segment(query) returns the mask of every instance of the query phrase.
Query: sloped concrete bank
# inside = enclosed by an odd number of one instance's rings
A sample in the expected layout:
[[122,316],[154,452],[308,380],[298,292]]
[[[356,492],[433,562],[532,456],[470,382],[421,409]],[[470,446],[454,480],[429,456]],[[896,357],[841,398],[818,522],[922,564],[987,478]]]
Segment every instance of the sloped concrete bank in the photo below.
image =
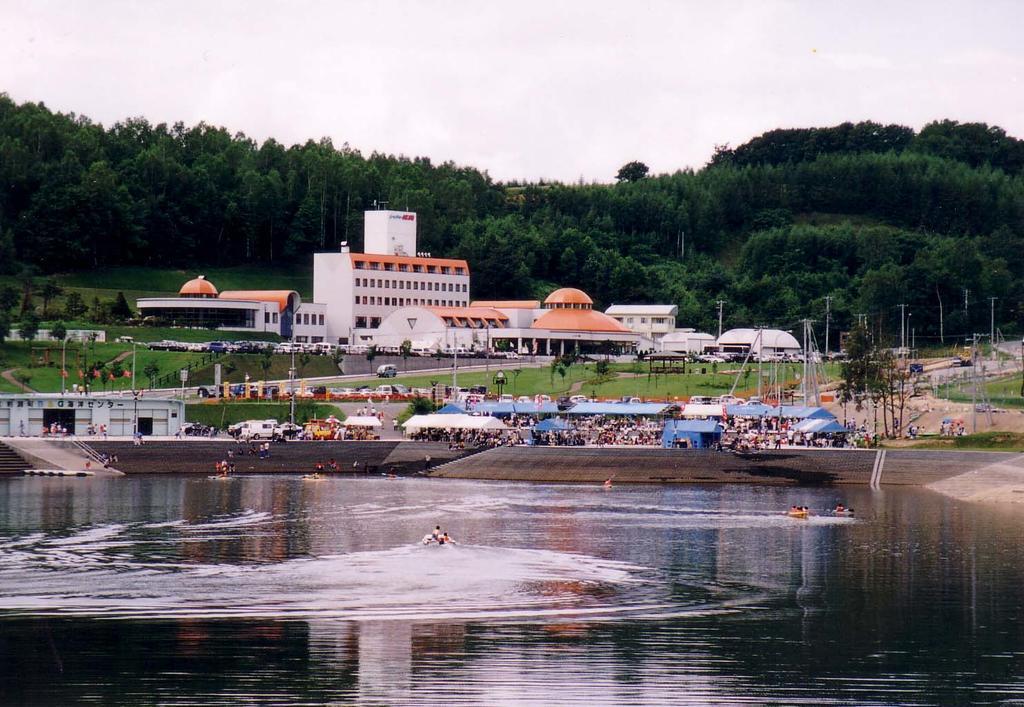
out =
[[995,462],[928,485],[930,489],[960,500],[971,502],[1024,503],[1024,454],[1013,454]]
[[[117,455],[116,469],[130,475],[163,473],[214,474],[216,463],[228,459],[235,464],[236,473],[305,473],[334,459],[341,473],[374,474],[425,474],[437,478],[538,482],[602,482],[611,478],[617,483],[737,483],[780,485],[859,485],[867,487],[920,486],[966,500],[1024,500],[1024,455],[1016,453],[933,450],[878,450],[787,449],[747,453],[647,448],[519,447],[461,451],[448,449],[447,444],[398,441],[349,442],[297,442],[271,445],[271,457],[262,459],[228,440],[158,440],[136,447],[129,441],[88,440],[96,452]],[[67,440],[14,440],[11,446],[28,459],[51,468],[84,469],[85,456]]]
[[816,485],[853,484],[873,487],[902,485],[923,486],[1001,461],[1013,454],[906,450],[861,450],[793,449],[742,454],[700,450],[674,450],[643,448],[578,448],[517,447],[494,449],[440,466],[430,475],[445,478],[532,481],[539,482],[602,482],[608,479],[624,483],[743,483],[785,485]]

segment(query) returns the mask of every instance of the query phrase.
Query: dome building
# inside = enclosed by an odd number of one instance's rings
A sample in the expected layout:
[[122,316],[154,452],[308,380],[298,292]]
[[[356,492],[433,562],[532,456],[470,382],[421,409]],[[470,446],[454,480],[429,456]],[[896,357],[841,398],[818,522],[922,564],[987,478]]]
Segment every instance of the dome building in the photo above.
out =
[[162,322],[174,326],[230,331],[272,333],[287,337],[297,334],[296,339],[315,342],[324,340],[325,309],[323,305],[307,303],[303,304],[298,293],[291,290],[253,290],[221,291],[203,275],[199,275],[180,286],[177,297],[141,298],[135,301],[141,317],[151,322]]
[[724,353],[745,354],[749,352],[754,355],[767,356],[783,356],[801,353],[801,346],[794,336],[788,332],[776,329],[737,328],[724,332],[717,340],[718,349]]

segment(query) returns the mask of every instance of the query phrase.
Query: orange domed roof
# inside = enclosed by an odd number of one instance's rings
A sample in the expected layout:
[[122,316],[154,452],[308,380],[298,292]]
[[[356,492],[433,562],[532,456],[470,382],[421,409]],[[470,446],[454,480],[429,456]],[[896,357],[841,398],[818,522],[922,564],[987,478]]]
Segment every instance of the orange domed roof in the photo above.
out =
[[616,333],[629,333],[629,329],[622,324],[606,314],[589,309],[577,309],[559,308],[549,310],[542,315],[532,324],[531,328],[562,331],[603,332]]
[[554,291],[545,299],[544,303],[546,306],[569,305],[593,305],[592,299],[583,291],[575,288],[562,288]]
[[185,283],[179,290],[179,295],[184,296],[216,297],[218,294],[218,290],[211,282],[206,279],[204,275],[199,276]]

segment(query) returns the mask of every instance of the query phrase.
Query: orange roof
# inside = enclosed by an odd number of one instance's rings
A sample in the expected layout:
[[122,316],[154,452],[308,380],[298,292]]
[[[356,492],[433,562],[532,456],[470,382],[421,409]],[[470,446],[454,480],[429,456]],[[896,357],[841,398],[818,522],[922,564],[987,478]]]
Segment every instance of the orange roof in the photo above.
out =
[[414,265],[444,267],[459,267],[464,269],[468,275],[469,270],[467,261],[460,259],[429,258],[376,254],[350,253],[350,258],[354,266],[358,263],[373,263],[414,266]]
[[588,309],[551,309],[541,316],[532,324],[531,328],[564,331],[606,332],[613,333],[630,333],[629,329],[617,321],[603,313]]
[[593,305],[592,299],[583,291],[575,288],[561,288],[551,293],[545,300],[544,305],[558,305],[562,304],[579,305]]
[[221,299],[261,301],[268,302],[277,302],[280,311],[284,311],[288,306],[289,298],[293,296],[298,300],[299,296],[297,292],[289,290],[242,290],[240,291],[227,291],[221,292],[219,296]]
[[537,300],[498,300],[488,301],[482,300],[471,302],[471,307],[484,307],[504,309],[540,309],[540,302]]
[[206,280],[204,274],[199,276],[183,284],[179,291],[179,295],[188,296],[205,296],[216,297],[218,294],[218,290],[210,281]]
[[469,306],[471,307],[424,307],[429,311],[441,317],[467,318],[494,319],[504,321],[508,321],[508,316],[497,310],[489,307]]

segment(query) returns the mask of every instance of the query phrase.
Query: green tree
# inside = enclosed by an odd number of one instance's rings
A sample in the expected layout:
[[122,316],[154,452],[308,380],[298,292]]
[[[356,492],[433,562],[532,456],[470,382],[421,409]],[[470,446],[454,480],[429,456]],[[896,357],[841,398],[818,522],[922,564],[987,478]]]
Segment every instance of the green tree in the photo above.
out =
[[64,341],[67,336],[67,331],[66,327],[62,321],[58,321],[50,328],[50,335],[55,339],[59,341]]
[[0,344],[3,344],[10,333],[10,325],[11,323],[10,316],[7,312],[0,311]]
[[46,279],[39,288],[39,293],[43,302],[43,317],[49,316],[49,306],[51,301],[63,294],[64,290],[54,280]]
[[266,379],[269,371],[273,365],[273,354],[271,349],[265,349],[260,358],[259,365],[263,374],[263,379]]
[[88,311],[88,307],[86,306],[80,293],[72,291],[67,293],[64,305],[64,313],[67,318],[72,321],[76,320]]
[[33,341],[36,337],[39,331],[39,327],[40,321],[37,315],[31,311],[27,311],[22,317],[19,323],[19,335],[22,340],[27,341]]
[[17,288],[9,285],[0,286],[0,313],[4,313],[9,312],[19,303],[21,296]]
[[109,308],[109,315],[118,321],[127,321],[133,318],[134,314],[123,292],[119,291],[111,306]]
[[632,161],[622,166],[617,172],[616,179],[619,182],[637,182],[647,177],[650,168],[642,162],[638,161]]
[[407,363],[412,351],[412,342],[407,339],[402,341],[400,347],[400,351],[403,361],[403,368],[407,373]]
[[160,367],[156,360],[151,360],[144,366],[143,371],[144,375],[149,379],[150,389],[154,389],[156,380],[160,373]]

